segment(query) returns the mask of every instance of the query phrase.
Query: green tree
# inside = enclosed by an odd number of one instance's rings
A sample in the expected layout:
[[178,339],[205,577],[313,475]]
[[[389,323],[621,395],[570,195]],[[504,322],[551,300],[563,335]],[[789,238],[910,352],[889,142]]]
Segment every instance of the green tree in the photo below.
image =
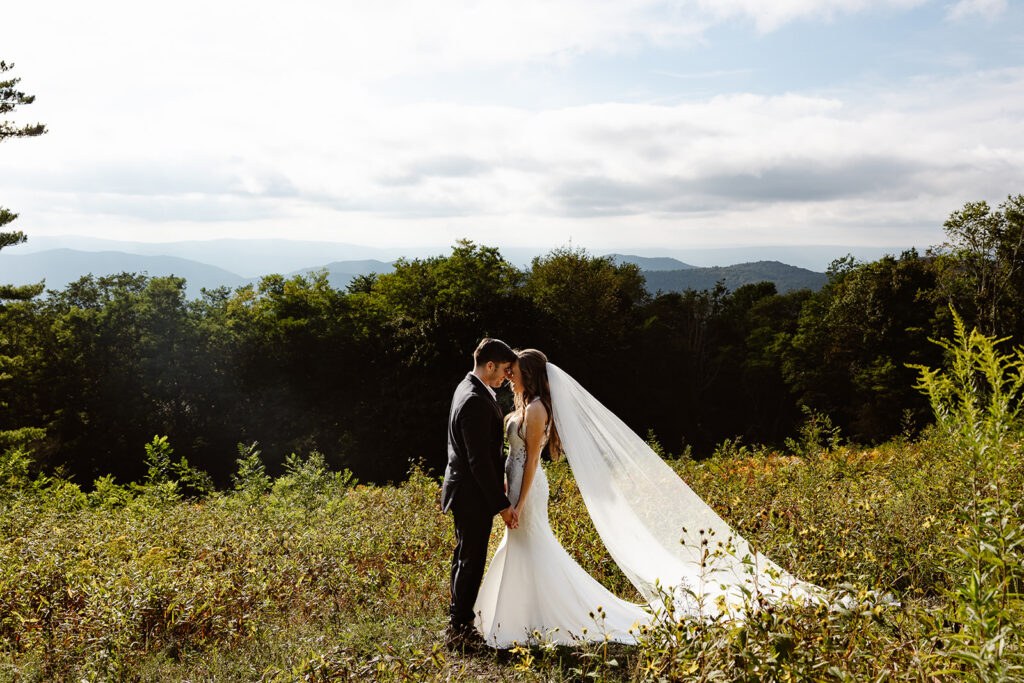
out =
[[[801,418],[801,412],[783,376],[785,353],[796,331],[803,305],[814,294],[808,288],[778,295],[770,282],[743,286],[735,292],[728,308],[732,321],[733,337],[743,342],[732,355],[743,363],[733,363],[732,372],[738,374],[733,387],[724,392],[727,401],[721,409],[727,413],[729,405],[736,405],[734,410],[745,416],[742,426],[742,433],[750,443],[780,443],[795,430]],[[723,431],[717,442],[737,432],[735,425],[719,425]]]
[[[643,306],[650,300],[644,278],[637,265],[628,263],[617,264],[609,257],[593,257],[584,250],[562,247],[534,259],[523,286],[523,293],[530,305],[529,333],[524,340],[524,345],[538,348],[546,353],[550,359],[575,377],[602,402],[628,422],[632,422],[641,408],[633,398],[642,390],[643,374],[636,357]],[[647,431],[648,424],[640,427],[641,433]]]
[[291,452],[322,451],[337,469],[364,455],[350,436],[354,408],[365,393],[373,358],[365,353],[364,335],[355,321],[351,298],[330,286],[325,270],[310,275],[285,278],[277,274],[263,278],[257,287],[239,288],[224,306],[208,297],[203,325],[209,327],[207,361],[213,364],[226,397],[215,401],[214,412],[226,403],[232,405],[230,424],[236,425],[230,435],[234,440],[260,441],[268,464],[280,466]]
[[[14,67],[0,60],[0,116],[5,117],[19,106],[31,104],[35,98],[15,89],[21,79],[2,76]],[[44,287],[43,283],[19,286],[0,283],[0,315],[4,315],[5,302],[29,300],[41,293]],[[13,352],[8,338],[0,334],[0,381],[5,383],[13,378],[9,371],[20,369],[24,360]],[[6,443],[24,447],[28,442],[40,439],[44,432],[40,429],[14,425],[15,429],[0,431],[0,448]],[[44,124],[19,125],[2,118],[0,122],[0,142],[13,138],[38,136],[46,131]],[[16,219],[18,215],[0,205],[0,249],[24,243],[27,239],[23,232],[1,230]],[[0,409],[7,408],[7,402],[0,400]]]
[[360,398],[352,422],[360,441],[372,446],[379,455],[364,468],[350,467],[359,478],[396,478],[406,475],[410,461],[421,460],[430,467],[442,467],[445,457],[443,443],[424,451],[414,446],[446,422],[452,390],[472,365],[471,352],[482,336],[500,337],[512,345],[534,345],[529,326],[536,318],[522,292],[523,273],[502,257],[498,249],[460,240],[449,255],[395,262],[395,271],[364,282],[350,296],[361,337],[358,343],[370,345],[367,353],[373,360],[368,382],[359,390]]
[[[0,61],[0,116],[5,116],[15,110],[18,106],[31,104],[35,98],[16,89],[19,78],[3,78],[2,75],[13,69],[13,65]],[[3,118],[0,122],[0,142],[13,138],[38,136],[46,132],[45,126],[39,123],[20,126]],[[43,289],[43,283],[25,286],[0,285],[0,306],[4,300],[26,300],[38,295]],[[27,239],[22,231],[0,231],[0,249],[24,243]],[[18,214],[0,206],[0,229],[17,219]]]
[[995,211],[984,201],[966,203],[962,209],[953,212],[944,224],[947,241],[934,249],[938,256],[939,273],[938,290],[949,304],[962,311],[983,333],[1019,335],[1024,333],[1024,315],[1020,312],[1024,304],[1024,195],[1010,196]]
[[609,257],[593,257],[583,249],[559,248],[533,260],[523,290],[535,309],[535,345],[579,377],[586,379],[600,375],[607,379],[608,367],[598,367],[627,353],[633,344],[633,336],[639,324],[641,307],[650,300],[644,278],[637,265],[628,263],[617,264]]
[[835,261],[829,271],[829,283],[805,303],[784,366],[785,377],[801,404],[826,414],[838,423],[844,432],[857,439],[877,442],[900,432],[908,418],[919,424],[927,418],[927,406],[911,388],[913,376],[906,364],[936,361],[935,352],[927,341],[930,336],[938,336],[945,317],[937,315],[933,301],[935,270],[930,261],[911,249],[897,258],[888,256],[871,263],[855,263],[851,257]]
[[641,343],[634,363],[640,367],[643,388],[632,397],[638,408],[631,419],[653,429],[673,453],[685,442],[701,453],[708,453],[722,440],[739,436],[755,442],[780,442],[788,435],[799,412],[782,376],[783,352],[794,332],[802,303],[811,293],[805,289],[779,296],[771,282],[744,285],[732,293],[720,284],[711,290],[661,294],[642,309]]

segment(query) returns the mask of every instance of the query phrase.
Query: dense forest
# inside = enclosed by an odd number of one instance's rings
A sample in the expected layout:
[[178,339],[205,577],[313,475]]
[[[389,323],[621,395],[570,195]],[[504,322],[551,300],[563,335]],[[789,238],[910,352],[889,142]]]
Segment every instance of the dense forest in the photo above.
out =
[[778,294],[770,283],[651,295],[637,266],[567,248],[553,250],[522,270],[504,260],[497,249],[462,241],[446,256],[397,262],[393,273],[355,278],[345,290],[331,287],[324,274],[307,277],[266,276],[257,286],[206,291],[199,300],[187,300],[183,279],[132,274],[83,279],[29,300],[7,300],[0,311],[0,353],[3,365],[0,447],[25,445],[41,468],[60,468],[85,486],[100,474],[133,481],[144,474],[143,444],[165,434],[180,454],[224,484],[234,467],[239,443],[258,442],[272,471],[292,452],[320,451],[334,468],[348,468],[363,481],[401,480],[416,461],[434,470],[444,464],[444,428],[451,391],[470,365],[470,352],[481,335],[499,336],[514,346],[540,348],[640,433],[653,435],[669,453],[709,454],[724,439],[779,445],[810,416],[831,421],[847,439],[869,444],[922,428],[930,414],[907,363],[941,364],[942,349],[928,341],[951,334],[951,307],[982,331],[1024,340],[1024,194],[993,207],[978,201],[952,213],[945,225],[947,241],[923,254],[912,251],[866,263],[837,258],[822,290]]

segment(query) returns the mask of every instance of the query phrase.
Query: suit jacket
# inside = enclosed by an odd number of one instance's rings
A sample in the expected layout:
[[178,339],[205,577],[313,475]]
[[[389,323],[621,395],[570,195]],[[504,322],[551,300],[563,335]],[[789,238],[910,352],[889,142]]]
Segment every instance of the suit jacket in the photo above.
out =
[[450,411],[448,427],[448,462],[442,487],[441,498],[442,509],[447,512],[457,498],[461,507],[471,506],[480,510],[480,514],[492,516],[511,505],[504,492],[503,423],[500,408],[483,383],[469,372],[455,390]]

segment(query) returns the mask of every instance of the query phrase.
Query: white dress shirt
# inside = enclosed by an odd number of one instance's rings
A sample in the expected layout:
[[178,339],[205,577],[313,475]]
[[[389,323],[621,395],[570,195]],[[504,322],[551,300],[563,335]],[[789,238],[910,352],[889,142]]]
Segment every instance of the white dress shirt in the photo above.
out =
[[496,400],[496,391],[485,383],[479,377],[474,374],[471,375],[483,386],[489,391],[492,397]]

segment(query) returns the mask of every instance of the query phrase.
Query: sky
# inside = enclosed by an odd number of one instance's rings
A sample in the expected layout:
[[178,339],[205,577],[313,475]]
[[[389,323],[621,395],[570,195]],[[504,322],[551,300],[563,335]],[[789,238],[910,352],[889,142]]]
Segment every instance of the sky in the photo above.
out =
[[580,246],[596,250],[809,244],[926,246],[943,242],[942,222],[967,201],[999,202],[1024,191],[1024,3],[1010,0],[480,0],[283,2],[210,0],[163,3],[40,0],[6,5],[0,55],[36,102],[15,112],[13,121],[47,123],[48,135],[0,144],[0,204],[21,214],[14,227],[31,235],[71,235],[142,241],[281,237],[383,246],[449,245],[462,237],[493,246]]

